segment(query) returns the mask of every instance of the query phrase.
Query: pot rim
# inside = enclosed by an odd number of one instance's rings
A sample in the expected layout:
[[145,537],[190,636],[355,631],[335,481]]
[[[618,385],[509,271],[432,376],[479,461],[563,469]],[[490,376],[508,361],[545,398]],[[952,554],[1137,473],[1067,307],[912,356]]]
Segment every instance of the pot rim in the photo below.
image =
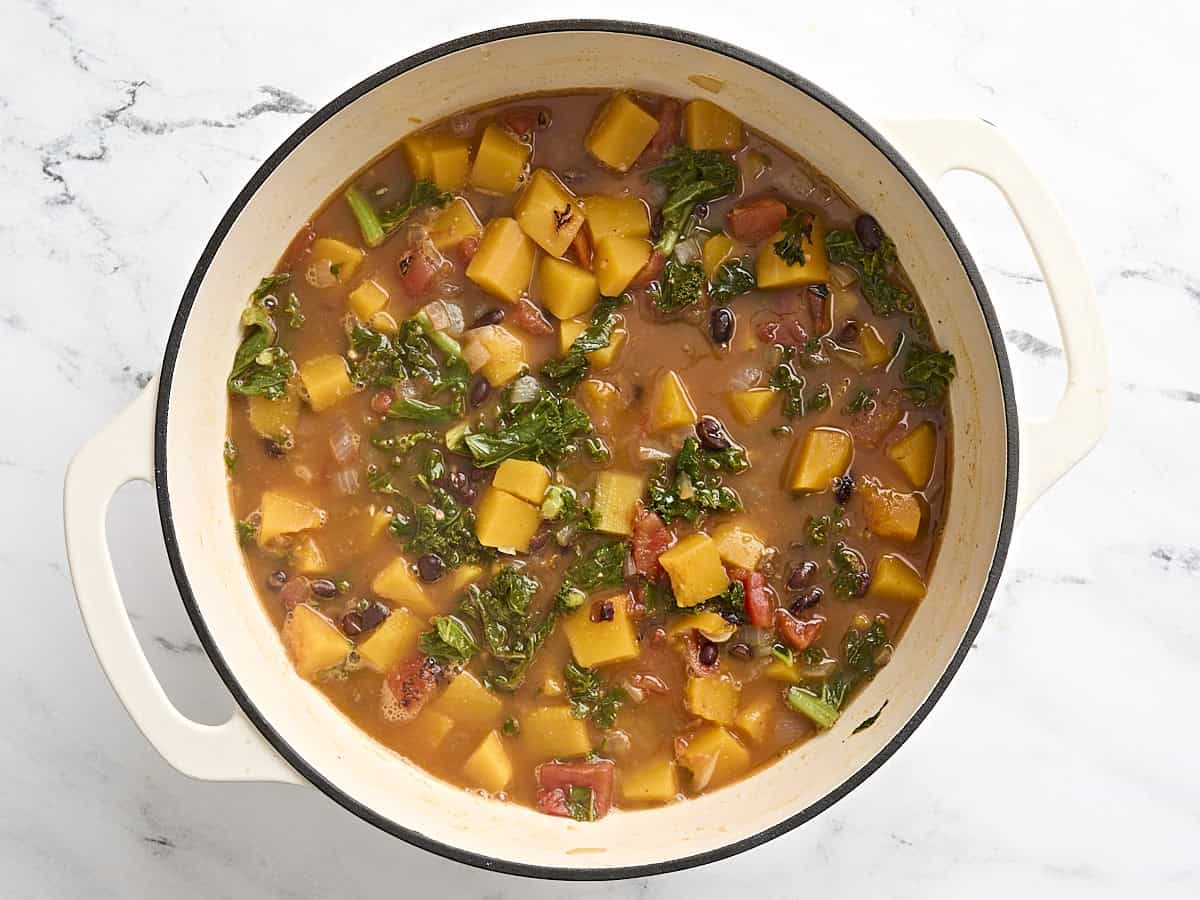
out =
[[[817,816],[859,786],[899,749],[940,699],[962,663],[989,610],[1009,548],[1015,516],[1018,475],[1018,421],[1011,371],[999,322],[979,270],[949,216],[915,169],[879,132],[842,102],[796,73],[753,52],[707,36],[672,27],[621,20],[565,19],[539,21],[485,30],[443,42],[393,64],[360,81],[311,115],[261,164],[221,218],[190,276],[168,337],[161,370],[153,435],[155,490],[163,536],[170,565],[186,611],[211,662],[238,705],[268,743],[311,784],[348,811],[385,832],[439,856],[485,870],[533,878],[573,881],[616,880],[665,874],[719,861],[766,843]],[[511,38],[582,30],[662,39],[721,54],[777,78],[831,110],[882,153],[904,177],[925,204],[951,244],[978,299],[995,355],[1005,412],[1007,470],[1003,508],[995,551],[979,604],[949,664],[920,707],[875,756],[820,799],[781,822],[742,839],[703,853],[634,866],[572,868],[531,864],[479,854],[432,839],[386,818],[334,786],[275,730],[241,686],[208,629],[195,598],[181,556],[167,484],[167,437],[169,402],[181,339],[202,281],[237,217],[269,176],[307,138],[333,116],[375,88],[408,71],[452,53]]]

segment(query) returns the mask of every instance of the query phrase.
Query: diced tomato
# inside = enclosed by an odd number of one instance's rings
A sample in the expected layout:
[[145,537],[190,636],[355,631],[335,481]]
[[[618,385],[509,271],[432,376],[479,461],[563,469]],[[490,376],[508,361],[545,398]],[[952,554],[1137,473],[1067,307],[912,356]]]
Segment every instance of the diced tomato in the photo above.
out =
[[470,262],[474,256],[478,248],[480,240],[478,236],[471,235],[464,238],[458,246],[458,251],[459,257],[464,265]]
[[658,250],[654,250],[646,264],[631,281],[629,287],[634,288],[644,288],[657,279],[661,275],[667,258]]
[[830,319],[830,294],[826,284],[813,284],[806,287],[805,292],[811,324],[811,331],[823,335],[832,330],[832,323]]
[[762,573],[737,570],[733,575],[742,583],[745,594],[744,606],[749,623],[755,627],[766,628],[770,627],[772,623],[772,608],[770,598],[766,586],[766,579]]
[[632,540],[635,569],[639,574],[656,581],[663,572],[658,558],[675,543],[674,534],[667,528],[658,514],[640,505],[634,518]]
[[571,250],[580,266],[590,271],[592,267],[592,247],[589,230],[586,223],[579,229],[571,245]]
[[785,608],[777,608],[774,613],[774,623],[775,629],[780,636],[793,650],[802,651],[808,648],[818,637],[825,620],[819,615],[806,620],[800,620]]
[[597,819],[603,817],[610,809],[614,789],[615,765],[609,759],[593,762],[551,762],[540,765],[536,773],[538,785],[537,802],[538,809],[552,815],[569,816],[566,803],[567,791],[570,787],[586,787],[592,790],[594,807]]
[[554,328],[539,307],[527,298],[523,298],[511,308],[512,321],[519,327],[531,335],[547,335],[554,333]]
[[854,413],[847,429],[858,443],[872,448],[878,447],[888,433],[894,429],[904,415],[902,395],[898,391],[893,390],[881,398],[876,398]]
[[501,118],[504,126],[520,137],[525,137],[545,127],[542,123],[549,123],[549,112],[545,108],[521,107],[514,107],[503,112]]
[[678,142],[680,129],[681,115],[681,104],[675,99],[665,99],[661,105],[657,116],[659,124],[658,130],[639,158],[641,162],[652,163],[659,161],[670,146]]
[[399,662],[386,676],[382,686],[381,708],[386,719],[393,722],[406,722],[416,717],[432,694],[444,672],[442,666],[430,657],[418,656]]
[[731,236],[738,240],[753,243],[762,241],[779,231],[788,212],[786,204],[776,197],[758,197],[738,204],[730,210],[726,217],[725,226]]
[[404,254],[398,262],[401,286],[407,296],[411,298],[423,297],[431,288],[438,276],[443,259],[430,242],[422,241]]
[[772,320],[768,320],[759,324],[756,329],[756,333],[760,342],[765,343],[773,343],[777,340],[780,329],[780,322]]

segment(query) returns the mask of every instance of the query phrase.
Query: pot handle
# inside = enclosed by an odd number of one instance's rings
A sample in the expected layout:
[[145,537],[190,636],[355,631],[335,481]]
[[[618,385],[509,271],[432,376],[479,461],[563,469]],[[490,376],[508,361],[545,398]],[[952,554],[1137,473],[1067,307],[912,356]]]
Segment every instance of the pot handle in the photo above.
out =
[[1009,142],[985,120],[916,120],[888,123],[884,129],[929,182],[953,170],[971,171],[990,180],[1003,194],[1029,242],[1047,286],[1062,337],[1067,367],[1067,385],[1051,418],[1020,424],[1021,455],[1016,515],[1020,519],[1033,503],[1092,449],[1106,430],[1110,406],[1108,365],[1096,295],[1084,260],[1056,203]]
[[227,722],[214,726],[195,722],[181,714],[169,699],[155,675],[133,629],[118,586],[107,541],[105,517],[111,498],[122,485],[135,480],[154,483],[153,434],[158,380],[152,381],[137,399],[77,452],[67,469],[64,493],[64,517],[68,560],[82,618],[98,658],[114,690],[143,735],[174,768],[191,777],[208,780],[248,780],[303,784],[303,780],[268,744],[238,708]]

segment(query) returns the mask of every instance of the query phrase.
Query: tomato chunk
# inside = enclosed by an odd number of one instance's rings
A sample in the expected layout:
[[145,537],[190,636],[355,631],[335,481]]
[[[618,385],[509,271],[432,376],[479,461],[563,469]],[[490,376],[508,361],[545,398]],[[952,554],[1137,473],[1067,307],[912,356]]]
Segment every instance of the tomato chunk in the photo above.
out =
[[785,608],[777,608],[774,613],[774,626],[780,636],[793,650],[802,651],[808,648],[818,637],[825,621],[823,617],[818,616],[805,620],[798,619]]
[[443,259],[431,243],[422,242],[405,253],[398,262],[401,286],[407,296],[411,298],[422,297],[430,290],[440,271]]
[[431,657],[420,656],[399,662],[387,675],[381,687],[381,709],[385,718],[392,722],[407,722],[416,717],[432,694],[444,672],[442,666]]
[[658,130],[640,157],[640,162],[651,163],[659,161],[670,147],[678,141],[680,129],[682,108],[678,100],[666,99],[662,102],[657,116],[659,124]]
[[785,203],[776,197],[759,197],[739,203],[726,215],[726,228],[735,239],[752,243],[756,243],[762,241],[779,231],[788,211]]
[[656,581],[661,575],[663,571],[658,558],[675,543],[674,536],[657,513],[639,505],[633,524],[633,557],[636,570],[639,574]]
[[512,320],[516,325],[531,335],[547,335],[553,333],[554,328],[539,307],[527,298],[523,298],[518,302],[511,309]]
[[766,586],[766,578],[762,573],[739,570],[733,574],[742,583],[745,594],[744,606],[749,623],[755,627],[766,628],[770,627],[772,623],[772,610],[770,598]]
[[540,765],[536,772],[538,782],[537,803],[538,809],[551,815],[568,816],[567,801],[567,792],[570,787],[586,787],[592,790],[594,807],[597,819],[603,817],[610,810],[613,793],[615,776],[615,764],[608,759],[594,762],[551,762]]

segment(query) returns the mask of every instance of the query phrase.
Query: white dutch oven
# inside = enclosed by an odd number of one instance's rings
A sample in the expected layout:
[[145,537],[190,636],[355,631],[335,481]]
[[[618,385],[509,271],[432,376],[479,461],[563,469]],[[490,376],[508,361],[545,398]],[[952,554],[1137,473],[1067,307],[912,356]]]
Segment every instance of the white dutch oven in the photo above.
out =
[[[263,164],[223,218],[190,280],[167,344],[160,380],[78,453],[66,477],[65,512],[69,559],[85,624],[109,680],[145,736],[174,767],[195,778],[310,783],[365,820],[409,842],[465,862],[512,873],[563,878],[613,878],[668,871],[723,858],[783,833],[819,813],[860,783],[900,746],[942,694],[984,618],[1001,569],[1014,519],[1092,447],[1104,428],[1108,382],[1101,332],[1085,267],[1051,199],[994,129],[979,121],[892,123],[881,133],[815,86],[777,65],[709,38],[651,26],[591,21],[532,24],[465,37],[410,58],[360,83],[316,114]],[[747,123],[813,162],[890,233],[931,318],[940,345],[955,352],[959,375],[953,386],[953,483],[942,545],[927,597],[915,612],[892,663],[861,693],[834,729],[744,781],[687,802],[649,811],[615,812],[599,823],[581,824],[486,799],[438,781],[369,739],[295,673],[245,574],[229,506],[221,451],[226,424],[225,376],[239,337],[238,316],[247,295],[312,212],[347,176],[414,128],[465,107],[528,92],[620,86],[690,98],[703,95],[694,74],[723,83],[717,100]],[[1052,420],[1018,427],[1003,339],[982,281],[960,237],[925,183],[952,169],[970,169],[993,180],[1008,199],[1037,255],[1062,329],[1069,383]],[[131,627],[115,580],[104,534],[105,508],[116,489],[134,479],[155,483],[166,547],[185,607],[208,654],[241,708],[219,727],[196,724],[177,712],[156,680]],[[887,700],[874,728],[851,732]]]

